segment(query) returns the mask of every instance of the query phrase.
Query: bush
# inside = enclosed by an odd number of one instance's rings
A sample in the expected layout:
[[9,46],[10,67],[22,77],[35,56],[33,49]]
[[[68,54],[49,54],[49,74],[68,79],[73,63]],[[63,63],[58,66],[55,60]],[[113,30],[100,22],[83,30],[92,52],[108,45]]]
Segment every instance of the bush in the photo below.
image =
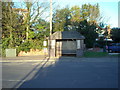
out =
[[43,41],[37,40],[31,40],[27,41],[23,43],[19,46],[17,48],[17,56],[21,50],[22,51],[29,52],[31,48],[32,49],[37,49],[41,50],[43,47]]
[[[42,38],[38,39],[35,39],[31,40],[33,39],[23,42],[21,41],[23,40],[20,40],[16,41],[20,43],[14,43],[14,46],[11,48],[16,48],[16,54],[18,55],[20,51],[22,51],[29,52],[31,48],[32,49],[37,49],[41,50],[43,47],[43,42],[44,38],[40,39]],[[4,58],[5,56],[5,49],[10,48],[9,45],[10,45],[9,40],[10,42],[10,38],[6,38],[2,39],[2,41],[1,47],[3,48],[1,48],[2,50],[1,54]],[[15,42],[15,41],[14,40],[14,42]]]

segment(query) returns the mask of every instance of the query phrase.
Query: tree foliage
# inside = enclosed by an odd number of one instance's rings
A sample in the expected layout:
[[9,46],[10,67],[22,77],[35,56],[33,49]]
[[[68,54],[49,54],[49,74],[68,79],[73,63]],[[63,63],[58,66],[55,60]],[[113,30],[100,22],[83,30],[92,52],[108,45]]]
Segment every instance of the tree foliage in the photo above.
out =
[[2,35],[2,39],[4,39],[9,38],[6,40],[9,40],[9,43],[8,48],[16,47],[16,44],[14,43],[18,43],[17,42],[16,38],[17,40],[19,37],[19,40],[22,34],[18,33],[19,31],[19,29],[17,28],[21,27],[21,23],[18,21],[20,20],[18,15],[13,11],[14,3],[10,2],[2,2],[2,30],[3,28],[2,33],[3,31]]
[[67,26],[69,25],[70,21],[69,17],[70,19],[70,11],[68,7],[65,8],[56,10],[56,11],[53,15],[53,26],[54,30],[53,28],[54,33],[56,31],[62,31],[67,30]]
[[[46,6],[45,8],[42,2],[41,4],[38,2],[25,2],[26,8],[27,9],[17,8],[15,7],[14,2],[2,2],[2,34],[2,46],[3,52],[4,52],[6,48],[16,48],[17,50],[17,54],[21,51],[29,51],[31,49],[42,49],[43,45],[43,40],[45,40],[45,36],[47,37],[49,32],[48,31],[49,28],[46,29],[44,28],[48,27],[48,23],[46,21],[42,20],[40,16],[41,16],[46,9]],[[45,32],[44,30],[45,29]]]
[[116,42],[120,42],[120,34],[119,36],[120,32],[120,28],[112,28],[111,34],[111,38]]
[[82,4],[81,13],[82,11],[81,15],[83,19],[87,20],[92,23],[97,23],[97,21],[100,15],[99,6],[99,4],[92,5],[90,4],[84,4],[83,6]]
[[96,30],[96,29],[98,25],[98,19],[100,15],[99,6],[98,4],[93,5],[89,4],[83,4],[82,7],[76,6],[74,6],[70,8],[67,7],[67,8],[60,9],[56,10],[55,14],[54,12],[53,23],[53,30],[56,31],[74,30],[76,30],[82,34],[86,37],[85,42],[86,46],[88,47],[92,47],[94,42],[95,42],[96,37],[98,36]]
[[23,37],[24,39],[24,33],[22,29],[21,22],[20,23],[21,19],[20,16],[13,10],[14,6],[14,3],[12,2],[2,2],[2,51],[5,52],[3,51],[7,48],[15,48],[21,43],[22,39]]
[[93,47],[94,42],[95,44],[95,40],[98,36],[98,33],[97,35],[96,30],[97,26],[93,24],[88,24],[90,23],[86,21],[88,20],[83,20],[85,21],[81,21],[80,24],[80,25],[77,31],[81,33],[81,34],[85,36],[85,41],[86,47],[90,48]]
[[[49,36],[49,23],[40,17],[48,10],[48,8],[49,6],[44,3],[36,2],[24,2],[25,8],[19,8],[15,7],[14,2],[2,2],[2,32],[3,30],[2,37],[2,47],[3,49],[10,48],[17,48],[17,52],[19,53],[21,51],[28,51],[31,49],[42,49],[43,45],[43,41]],[[89,4],[83,4],[81,7],[77,6],[70,7],[66,7],[61,9],[56,9],[56,10],[53,14],[53,32],[59,31],[72,30],[76,30],[85,36],[85,43],[87,47],[92,47],[95,40],[97,36],[96,29],[98,25],[98,19],[100,15],[99,6],[98,4],[93,5]]]

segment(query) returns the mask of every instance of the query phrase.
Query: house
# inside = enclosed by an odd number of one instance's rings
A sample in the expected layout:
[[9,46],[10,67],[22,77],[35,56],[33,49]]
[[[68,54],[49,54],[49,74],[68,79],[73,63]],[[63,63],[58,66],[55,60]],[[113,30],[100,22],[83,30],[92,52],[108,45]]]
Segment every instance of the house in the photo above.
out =
[[75,31],[65,31],[61,32],[63,31],[58,31],[54,33],[50,36],[48,41],[49,49],[49,53],[50,57],[59,57],[65,55],[74,55],[78,57],[82,56],[83,55],[83,51],[85,47],[84,41],[85,37],[78,32],[74,30]]

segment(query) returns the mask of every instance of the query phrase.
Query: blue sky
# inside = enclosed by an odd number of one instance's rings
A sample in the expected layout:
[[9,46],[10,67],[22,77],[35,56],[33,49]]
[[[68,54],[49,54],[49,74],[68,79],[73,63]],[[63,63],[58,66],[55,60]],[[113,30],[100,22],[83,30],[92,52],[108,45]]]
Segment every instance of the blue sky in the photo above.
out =
[[86,4],[84,3],[89,3],[95,5],[93,4],[99,3],[100,9],[100,13],[103,18],[104,16],[104,22],[108,24],[112,27],[118,27],[118,0],[109,0],[109,2],[106,0],[104,3],[103,0],[101,1],[102,0],[97,1],[99,0],[90,0],[89,2],[86,0],[68,0],[70,1],[66,0],[67,1],[63,0],[56,0],[58,1],[54,0],[53,0],[53,2],[56,1],[54,2],[58,3],[61,8],[66,6],[67,5],[71,7],[72,6],[77,5],[81,7],[81,5]]
[[[60,8],[66,7],[67,4],[69,7],[76,5],[80,6],[81,8],[81,4],[82,5],[86,3],[89,3],[95,5],[93,4],[99,3],[100,8],[100,12],[101,16],[105,17],[104,18],[104,22],[109,25],[112,27],[110,28],[114,27],[118,27],[118,1],[120,0],[105,0],[103,3],[103,0],[89,0],[91,1],[85,0],[52,0],[52,1],[56,3],[54,4],[60,6]],[[38,0],[40,1],[49,2],[50,0]],[[17,2],[18,1],[23,1],[21,0],[12,0]]]

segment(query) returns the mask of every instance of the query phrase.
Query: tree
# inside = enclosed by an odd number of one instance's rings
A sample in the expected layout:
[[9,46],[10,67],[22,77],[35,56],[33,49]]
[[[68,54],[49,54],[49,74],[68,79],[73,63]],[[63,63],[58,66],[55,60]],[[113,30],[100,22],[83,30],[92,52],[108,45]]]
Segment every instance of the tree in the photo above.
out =
[[80,7],[78,6],[74,6],[70,9],[71,13],[70,11],[71,17],[71,22],[80,22],[81,21],[80,16],[81,18],[80,13]]
[[[16,48],[17,50],[17,55],[21,50],[25,51],[29,51],[31,48],[38,49],[42,49],[42,45],[44,38],[45,38],[43,34],[46,34],[47,37],[47,34],[45,33],[43,33],[42,28],[38,28],[40,32],[38,33],[34,32],[36,31],[32,29],[38,29],[33,26],[37,26],[39,24],[43,27],[47,27],[47,26],[42,24],[44,22],[47,23],[39,18],[42,18],[40,17],[47,8],[48,7],[44,7],[43,3],[39,4],[39,2],[25,2],[26,6],[27,9],[20,8],[16,8],[14,4],[14,2],[2,2],[2,28],[3,31],[2,36],[2,49],[4,49],[3,51],[7,48]],[[43,22],[41,23],[37,23],[39,22]],[[48,32],[48,29],[47,30]]]
[[56,10],[55,14],[54,12],[53,22],[54,32],[57,31],[73,30],[76,30],[86,37],[85,42],[87,47],[93,47],[93,44],[98,35],[96,31],[98,30],[96,29],[98,25],[98,19],[100,15],[99,6],[98,4],[93,5],[89,4],[83,4],[81,8],[78,6],[74,6],[70,8],[67,7],[67,8],[60,9]]
[[61,9],[57,9],[55,13],[53,15],[53,29],[54,31],[53,32],[57,31],[61,31],[68,30],[68,26],[70,23],[70,11],[68,7]]
[[94,5],[88,4],[83,4],[81,10],[81,15],[83,20],[86,20],[90,22],[91,24],[94,23],[94,24],[97,23],[98,18],[99,20],[100,15],[99,4],[98,3]]
[[120,28],[112,28],[111,32],[110,35],[111,33],[111,38],[112,38],[114,42],[120,42],[120,34],[119,36],[120,32]]
[[[22,26],[26,28],[24,28],[25,33],[25,37],[23,41],[18,48],[19,50],[17,51],[23,50],[21,51],[26,51],[26,52],[30,50],[31,49],[42,49],[43,43],[44,38],[45,38],[43,34],[44,27],[46,27],[46,25],[41,24],[44,22],[46,22],[42,20],[41,17],[43,13],[47,10],[48,6],[47,7],[46,3],[37,2],[37,0],[36,1],[30,2],[24,2],[25,6],[26,6],[25,13],[24,12],[24,8],[23,11],[22,15],[23,17],[23,21]],[[41,21],[42,23],[40,23]],[[46,34],[45,32],[44,34]]]
[[98,19],[100,15],[99,6],[98,4],[93,5],[89,4],[83,4],[81,9],[80,10],[80,14],[81,18],[80,16],[81,21],[80,21],[77,31],[78,31],[83,35],[84,35],[86,39],[85,40],[86,47],[89,48],[93,47],[94,44],[96,39],[98,36],[97,31],[98,23]]
[[49,31],[50,33],[49,28],[49,23],[48,23],[44,20],[43,19],[39,19],[37,23],[36,23],[32,26],[34,30],[33,29],[34,33],[33,32],[29,33],[29,37],[33,40],[30,41],[34,42],[32,48],[35,49],[42,49],[44,39],[45,41],[47,36],[48,38],[49,34]]
[[12,2],[2,2],[2,25],[3,29],[2,27],[3,31],[2,36],[3,41],[5,40],[3,39],[8,40],[8,44],[4,46],[7,46],[8,48],[12,48],[16,46],[15,43],[15,39],[17,38],[16,33],[18,33],[18,29],[16,28],[19,28],[20,24],[21,25],[19,21],[21,19],[17,18],[20,16],[16,14],[13,9],[14,5],[14,3]]
[[71,18],[70,20],[71,22],[72,29],[76,29],[75,30],[79,27],[79,23],[82,21],[80,13],[80,7],[78,6],[73,6],[73,8],[72,6],[70,10]]
[[87,20],[82,21],[80,22],[80,26],[78,30],[77,31],[81,33],[81,34],[85,36],[85,43],[87,48],[92,48],[94,43],[95,43],[95,39],[99,36],[98,35],[96,31],[97,26],[93,24],[92,25],[87,22]]
[[21,15],[17,13],[16,12],[14,9],[15,7],[13,2],[2,2],[2,54],[4,57],[5,53],[4,53],[6,48],[17,48],[21,43],[25,35],[24,28],[22,24],[22,22]]
[[31,32],[31,29],[29,28],[31,28],[33,23],[38,22],[38,20],[42,17],[40,16],[44,13],[42,12],[46,12],[45,11],[48,7],[45,6],[45,3],[35,2],[25,2],[25,6],[26,4],[27,11],[25,19],[25,23],[24,23],[26,26],[26,40],[30,39],[29,38],[29,32]]

